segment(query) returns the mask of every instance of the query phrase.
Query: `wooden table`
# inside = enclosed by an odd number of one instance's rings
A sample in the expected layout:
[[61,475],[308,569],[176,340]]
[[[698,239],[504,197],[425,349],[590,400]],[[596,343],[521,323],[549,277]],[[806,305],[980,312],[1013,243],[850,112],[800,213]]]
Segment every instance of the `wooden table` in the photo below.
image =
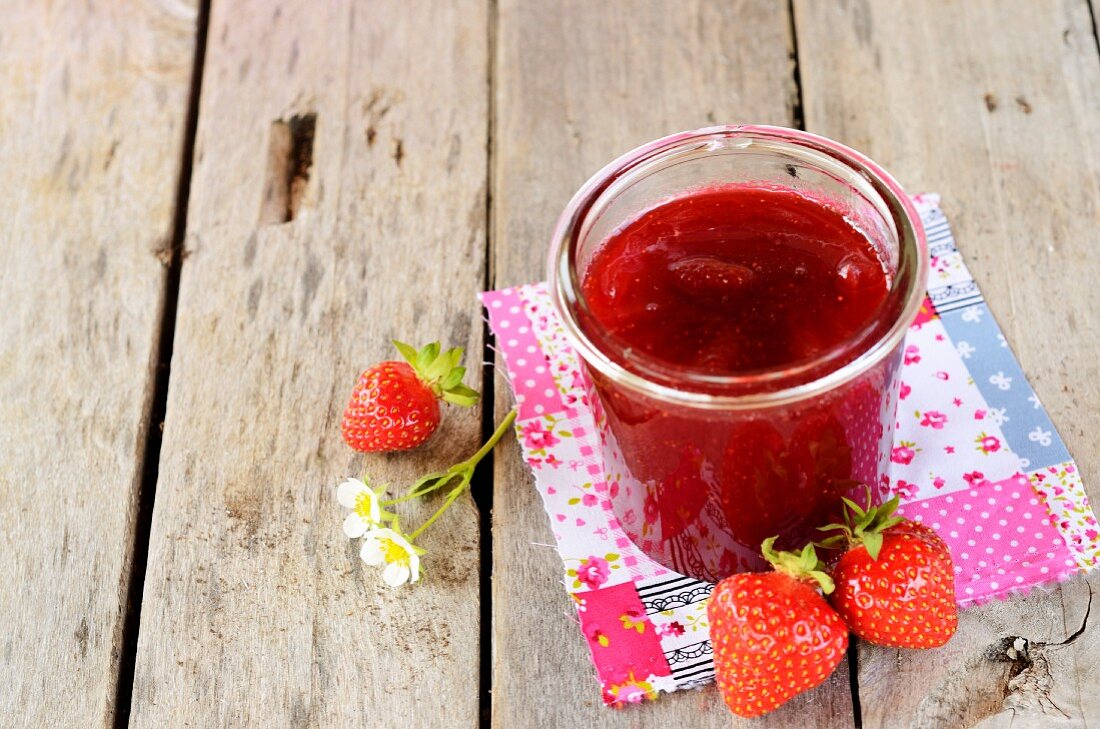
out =
[[[491,362],[475,375],[488,394],[483,412],[448,412],[441,434],[415,455],[363,458],[342,445],[338,419],[359,368],[391,354],[388,339],[443,339],[491,360],[475,293],[541,278],[550,229],[571,193],[607,160],[644,141],[678,130],[739,120],[803,127],[865,150],[914,191],[939,190],[963,251],[1003,328],[1100,502],[1100,55],[1087,0],[689,0],[233,1],[162,0],[40,3],[10,1],[0,33],[0,548],[0,726],[271,727],[295,726],[716,727],[732,723],[713,687],[618,711],[603,708],[549,537],[548,525],[510,435],[464,499],[427,538],[430,575],[416,589],[388,591],[342,534],[333,485],[366,467],[377,480],[399,483],[468,454],[511,405]],[[1100,724],[1100,621],[1089,610],[1100,576],[968,611],[948,648],[919,654],[860,645],[828,683],[751,727],[1082,727]],[[1014,660],[1005,651],[1018,636],[1028,647]]]

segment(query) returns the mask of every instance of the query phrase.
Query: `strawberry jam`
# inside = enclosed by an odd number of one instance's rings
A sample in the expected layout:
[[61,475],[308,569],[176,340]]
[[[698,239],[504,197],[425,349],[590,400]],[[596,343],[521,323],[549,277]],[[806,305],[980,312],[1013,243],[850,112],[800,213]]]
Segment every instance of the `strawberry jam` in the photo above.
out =
[[[665,386],[717,395],[755,395],[816,380],[860,356],[897,318],[884,310],[891,282],[872,242],[835,209],[786,187],[739,184],[704,188],[664,201],[622,224],[595,249],[580,277],[586,310],[579,322],[600,349],[622,366],[643,376],[659,373]],[[842,495],[865,501],[864,483],[874,487],[873,501],[879,501],[896,408],[896,378],[900,348],[859,374],[813,396],[760,407],[709,408],[668,401],[586,368],[592,404],[601,435],[611,506],[625,531],[644,551],[673,569],[701,579],[718,580],[734,572],[763,568],[758,549],[764,539],[779,534],[779,548],[799,548],[819,535],[814,528],[839,518]],[[768,374],[794,373],[778,384]],[[723,384],[721,376],[740,376],[734,384]]]
[[810,362],[846,343],[868,325],[888,292],[885,271],[870,241],[837,212],[791,190],[734,185],[703,190],[662,203],[619,229],[595,252],[583,278],[583,292],[593,317],[610,336],[632,351],[704,374],[738,375]]

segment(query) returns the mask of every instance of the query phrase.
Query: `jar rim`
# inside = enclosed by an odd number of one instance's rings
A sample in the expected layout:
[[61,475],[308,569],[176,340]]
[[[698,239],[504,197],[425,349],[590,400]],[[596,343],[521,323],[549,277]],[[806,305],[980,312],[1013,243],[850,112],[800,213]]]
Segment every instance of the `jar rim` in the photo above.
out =
[[[858,377],[888,356],[903,339],[923,300],[929,263],[925,233],[912,203],[895,178],[866,156],[842,144],[802,130],[762,125],[713,126],[670,135],[643,145],[620,156],[591,177],[570,200],[558,222],[550,245],[549,274],[551,299],[572,345],[588,365],[619,385],[643,395],[673,404],[716,410],[740,410],[782,405],[818,396]],[[584,305],[578,272],[573,264],[586,221],[599,201],[617,186],[627,185],[636,173],[705,142],[737,147],[744,145],[777,143],[789,149],[796,148],[844,168],[879,197],[896,229],[899,246],[899,267],[888,300],[904,297],[895,320],[854,358],[810,380],[786,385],[781,384],[828,362],[836,353],[831,351],[789,367],[751,373],[715,375],[670,368],[668,379],[689,379],[692,383],[716,389],[758,384],[779,383],[777,388],[736,394],[678,388],[628,368],[613,359],[584,331],[573,308]]]

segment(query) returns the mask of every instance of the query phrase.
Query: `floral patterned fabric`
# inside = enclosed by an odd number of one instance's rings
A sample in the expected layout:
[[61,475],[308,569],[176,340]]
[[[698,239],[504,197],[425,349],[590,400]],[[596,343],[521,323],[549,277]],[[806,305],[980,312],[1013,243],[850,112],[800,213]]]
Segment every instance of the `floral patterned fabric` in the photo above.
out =
[[[927,298],[906,341],[895,441],[885,485],[902,499],[902,513],[937,530],[953,551],[959,605],[966,606],[1017,593],[1100,566],[1100,533],[1076,466],[1016,361],[955,245],[936,195],[914,197],[928,236],[932,268]],[[482,297],[518,404],[517,436],[541,494],[565,568],[565,586],[573,598],[606,704],[634,702],[713,680],[714,671],[704,606],[714,586],[673,572],[649,559],[628,539],[611,509],[609,493],[619,485],[605,481],[596,425],[599,404],[587,400],[577,359],[551,306],[545,283],[483,293]]]

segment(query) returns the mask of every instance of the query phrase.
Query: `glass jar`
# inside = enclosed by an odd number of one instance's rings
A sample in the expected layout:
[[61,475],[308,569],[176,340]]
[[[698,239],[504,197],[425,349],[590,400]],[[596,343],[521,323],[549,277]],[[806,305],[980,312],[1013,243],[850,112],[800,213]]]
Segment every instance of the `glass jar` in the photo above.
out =
[[[927,275],[927,246],[918,216],[897,182],[868,158],[838,143],[799,130],[762,126],[725,126],[677,134],[644,145],[614,161],[589,180],[569,202],[556,228],[549,256],[552,301],[580,358],[601,441],[612,509],[627,534],[645,552],[674,571],[713,582],[731,573],[761,568],[760,541],[779,534],[780,548],[798,548],[819,535],[814,528],[839,518],[842,495],[860,501],[881,502],[897,407],[898,373],[904,336],[923,299]],[[886,274],[888,294],[870,321],[847,341],[805,362],[746,374],[718,375],[676,365],[631,349],[606,331],[589,310],[581,285],[594,253],[611,234],[661,203],[709,187],[741,183],[794,192],[841,213],[874,246]]]

